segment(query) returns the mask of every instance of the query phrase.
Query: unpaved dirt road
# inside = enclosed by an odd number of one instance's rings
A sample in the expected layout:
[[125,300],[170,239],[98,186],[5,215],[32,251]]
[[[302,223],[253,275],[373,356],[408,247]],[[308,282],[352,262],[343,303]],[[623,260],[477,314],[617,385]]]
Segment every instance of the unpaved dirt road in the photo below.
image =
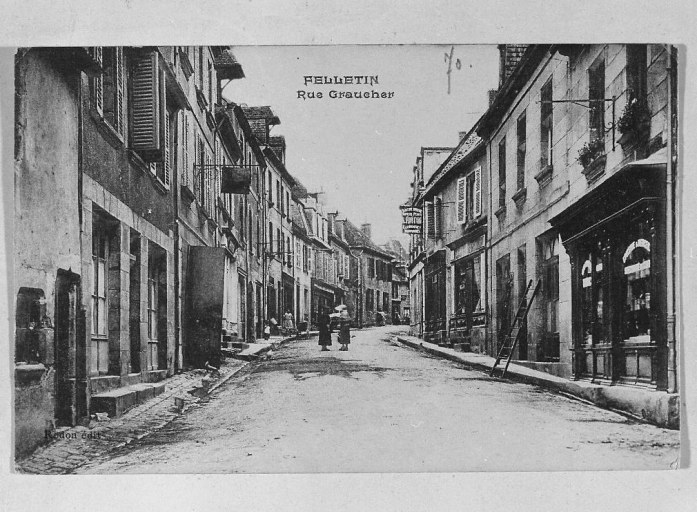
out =
[[356,331],[349,351],[320,352],[315,339],[291,342],[263,362],[253,363],[197,407],[190,410],[162,430],[82,469],[80,473],[253,473],[495,471],[602,469],[668,469],[678,459],[679,433],[648,425],[524,384],[502,382],[389,341],[398,326]]

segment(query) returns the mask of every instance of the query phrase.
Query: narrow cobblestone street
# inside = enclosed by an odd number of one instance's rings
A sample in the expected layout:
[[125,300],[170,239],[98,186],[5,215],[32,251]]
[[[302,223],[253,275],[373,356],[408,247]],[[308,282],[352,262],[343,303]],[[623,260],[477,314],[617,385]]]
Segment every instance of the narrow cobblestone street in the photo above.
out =
[[679,433],[646,424],[527,385],[495,380],[480,372],[466,370],[451,362],[423,354],[390,340],[402,328],[390,326],[356,331],[349,352],[339,352],[335,343],[330,352],[320,352],[315,339],[291,342],[264,360],[247,366],[225,384],[158,432],[97,458],[79,468],[78,473],[213,473],[378,472],[512,470],[655,469],[674,467],[679,453]]

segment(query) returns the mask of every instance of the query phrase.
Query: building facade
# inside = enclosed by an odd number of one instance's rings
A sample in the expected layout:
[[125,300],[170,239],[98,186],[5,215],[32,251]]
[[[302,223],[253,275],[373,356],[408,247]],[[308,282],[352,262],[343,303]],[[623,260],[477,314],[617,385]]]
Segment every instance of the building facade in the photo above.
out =
[[665,45],[500,45],[500,88],[490,96],[490,105],[468,136],[473,141],[468,154],[456,159],[457,148],[423,184],[417,158],[409,205],[423,208],[423,231],[412,236],[409,266],[412,309],[412,332],[432,341],[443,342],[496,355],[511,327],[516,310],[530,300],[528,286],[541,285],[522,328],[514,356],[517,363],[564,377],[609,385],[622,384],[650,390],[676,392],[675,284],[673,258],[675,239],[674,211],[676,144],[676,49]]

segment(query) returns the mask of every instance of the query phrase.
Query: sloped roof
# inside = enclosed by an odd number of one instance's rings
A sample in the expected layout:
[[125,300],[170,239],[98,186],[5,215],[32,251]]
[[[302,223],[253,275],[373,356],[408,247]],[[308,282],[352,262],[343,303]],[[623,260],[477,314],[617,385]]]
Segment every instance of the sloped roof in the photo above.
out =
[[309,236],[308,232],[304,218],[303,206],[296,203],[290,209],[291,217],[291,221],[294,227],[294,230],[307,238]]
[[280,120],[272,110],[270,106],[252,106],[242,105],[242,108],[247,119],[264,119],[268,120],[270,125],[276,125],[280,124]]
[[480,147],[483,147],[483,139],[476,134],[473,129],[463,138],[455,149],[429,180],[422,195],[426,196],[448,173],[453,168]]
[[391,259],[392,257],[386,250],[378,246],[369,238],[364,235],[363,232],[349,221],[345,219],[344,224],[344,236],[347,242],[350,247],[361,247]]
[[219,78],[226,79],[237,79],[244,78],[245,75],[241,65],[236,58],[230,49],[225,49],[217,55],[216,54],[214,64]]

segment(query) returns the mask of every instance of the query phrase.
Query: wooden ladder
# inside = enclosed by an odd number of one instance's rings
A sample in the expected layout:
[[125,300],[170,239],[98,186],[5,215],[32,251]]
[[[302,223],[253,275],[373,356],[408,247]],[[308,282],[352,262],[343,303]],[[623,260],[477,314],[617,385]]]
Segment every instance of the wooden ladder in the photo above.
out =
[[541,286],[541,280],[538,280],[532,294],[528,297],[533,282],[531,279],[526,288],[525,293],[522,298],[508,334],[505,338],[503,343],[499,351],[495,362],[489,376],[493,376],[497,367],[502,359],[506,358],[506,364],[500,377],[504,377],[511,361],[514,351],[519,339],[522,325],[526,319],[533,301]]

